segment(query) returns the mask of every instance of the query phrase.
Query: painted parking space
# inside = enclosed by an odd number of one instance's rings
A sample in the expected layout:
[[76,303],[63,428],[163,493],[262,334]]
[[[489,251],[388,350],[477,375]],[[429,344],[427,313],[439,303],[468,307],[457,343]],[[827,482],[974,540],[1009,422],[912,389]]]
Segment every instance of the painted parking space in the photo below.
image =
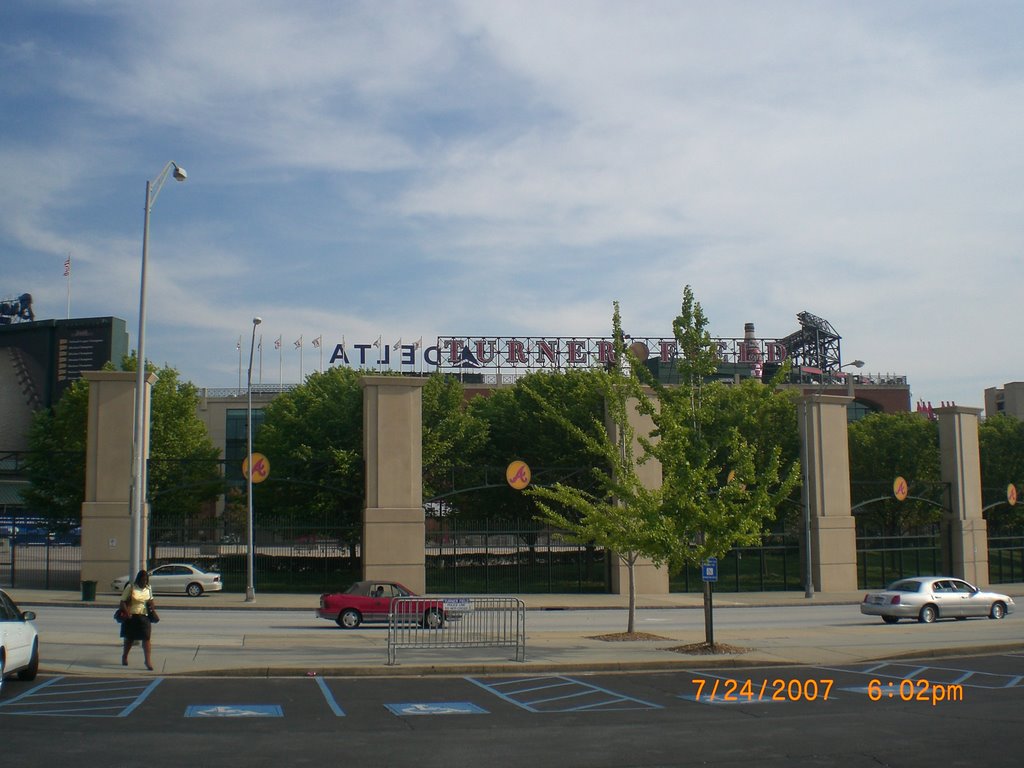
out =
[[186,708],[185,717],[214,718],[234,718],[273,717],[283,717],[283,708],[278,705],[229,705],[219,704],[217,705],[192,705]]
[[86,680],[74,678],[56,677],[30,689],[21,695],[0,703],[0,716],[5,716],[90,717],[94,718],[127,717],[141,705],[153,692],[163,680],[120,679]]
[[502,678],[488,679],[467,677],[466,680],[518,707],[534,713],[584,712],[663,709],[660,705],[622,694],[609,689],[564,676],[551,675],[508,679]]
[[415,703],[407,703],[385,704],[385,708],[397,716],[461,715],[484,714],[489,714],[487,710],[471,702],[419,702]]
[[[897,696],[903,683],[903,695],[915,690],[921,693],[943,687],[948,690],[971,689],[985,689],[989,690],[1010,689],[1024,686],[1024,675],[973,669],[968,666],[898,662],[879,662],[866,665],[847,667],[824,668],[830,671],[859,678],[853,684],[841,686],[841,690],[868,695],[878,692],[878,684],[886,697],[890,691]],[[878,681],[873,687],[870,681]]]

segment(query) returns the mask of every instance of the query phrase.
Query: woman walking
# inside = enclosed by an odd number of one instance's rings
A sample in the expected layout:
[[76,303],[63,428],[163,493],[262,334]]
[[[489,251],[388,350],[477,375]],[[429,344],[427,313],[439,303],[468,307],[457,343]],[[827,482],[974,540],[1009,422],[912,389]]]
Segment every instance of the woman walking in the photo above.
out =
[[126,667],[129,652],[136,641],[141,641],[144,653],[146,669],[153,670],[151,659],[151,623],[149,613],[153,606],[152,592],[149,585],[149,573],[144,569],[139,571],[134,581],[126,586],[121,598],[121,610],[128,615],[122,624],[123,650],[121,662]]

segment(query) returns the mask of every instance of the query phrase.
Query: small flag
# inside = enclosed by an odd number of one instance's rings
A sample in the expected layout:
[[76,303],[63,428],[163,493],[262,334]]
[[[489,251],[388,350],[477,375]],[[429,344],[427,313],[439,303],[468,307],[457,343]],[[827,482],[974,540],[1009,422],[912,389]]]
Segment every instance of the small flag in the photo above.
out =
[[417,349],[421,348],[423,339],[422,336],[417,341],[415,344],[415,348]]
[[71,256],[69,253],[65,260],[64,265],[64,278],[70,277],[71,271]]
[[262,333],[259,338],[259,341],[257,347],[258,351],[262,352]]
[[282,336],[279,335],[278,339],[274,342],[275,349],[280,349],[282,345]]
[[321,336],[316,337],[318,338],[313,339],[311,343],[314,348],[319,348],[322,340],[322,333]]
[[378,338],[373,344],[373,346],[378,348],[379,349],[381,348],[382,336],[378,336]]
[[297,349],[301,349],[303,345],[303,337],[304,336],[300,335],[299,339],[294,342],[294,347]]
[[400,337],[394,344],[392,348],[394,349],[392,350],[398,351],[401,347],[402,341]]
[[238,340],[236,343],[236,350],[240,351],[241,349],[241,336],[239,336]]

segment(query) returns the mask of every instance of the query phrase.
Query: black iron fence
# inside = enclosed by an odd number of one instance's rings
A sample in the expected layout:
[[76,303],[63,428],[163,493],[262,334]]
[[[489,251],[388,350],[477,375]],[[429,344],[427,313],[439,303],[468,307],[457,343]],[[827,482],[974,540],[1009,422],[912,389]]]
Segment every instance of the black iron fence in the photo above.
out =
[[[254,589],[265,592],[315,593],[343,589],[362,577],[361,526],[321,526],[312,531],[309,526],[259,524],[255,529],[253,555]],[[150,566],[182,561],[200,568],[219,572],[226,592],[246,592],[248,578],[247,562],[248,550],[246,533],[224,532],[218,525],[176,525],[170,526],[150,526],[148,560]]]
[[562,532],[537,524],[490,522],[459,523],[450,519],[428,518],[426,538],[426,583],[428,593],[492,594],[497,593],[602,593],[608,591],[608,571],[604,549],[573,542]]
[[884,535],[857,535],[857,558],[858,588],[869,589],[883,587],[895,580],[909,576],[941,574],[943,566],[943,554],[939,524],[934,524],[912,534]]
[[[734,548],[718,561],[718,580],[714,585],[715,592],[738,592],[781,591],[803,589],[803,582],[800,570],[800,553],[799,538],[794,532],[767,533],[763,538],[761,547]],[[670,592],[701,592],[705,586],[699,566],[689,566],[670,573]]]

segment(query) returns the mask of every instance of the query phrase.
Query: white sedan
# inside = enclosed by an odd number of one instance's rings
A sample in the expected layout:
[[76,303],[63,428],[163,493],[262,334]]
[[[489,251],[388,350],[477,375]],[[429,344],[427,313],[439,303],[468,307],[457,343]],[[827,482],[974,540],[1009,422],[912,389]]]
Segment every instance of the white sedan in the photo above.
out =
[[[174,563],[159,566],[150,571],[150,586],[154,594],[186,594],[193,597],[198,597],[204,592],[221,591],[223,587],[220,574],[207,572],[188,564]],[[121,576],[112,582],[111,587],[116,592],[121,593],[130,580],[128,576]]]
[[22,612],[8,595],[0,589],[0,692],[6,675],[16,673],[19,679],[29,681],[36,677],[39,665],[39,651],[38,634],[34,624],[35,614],[31,611]]

